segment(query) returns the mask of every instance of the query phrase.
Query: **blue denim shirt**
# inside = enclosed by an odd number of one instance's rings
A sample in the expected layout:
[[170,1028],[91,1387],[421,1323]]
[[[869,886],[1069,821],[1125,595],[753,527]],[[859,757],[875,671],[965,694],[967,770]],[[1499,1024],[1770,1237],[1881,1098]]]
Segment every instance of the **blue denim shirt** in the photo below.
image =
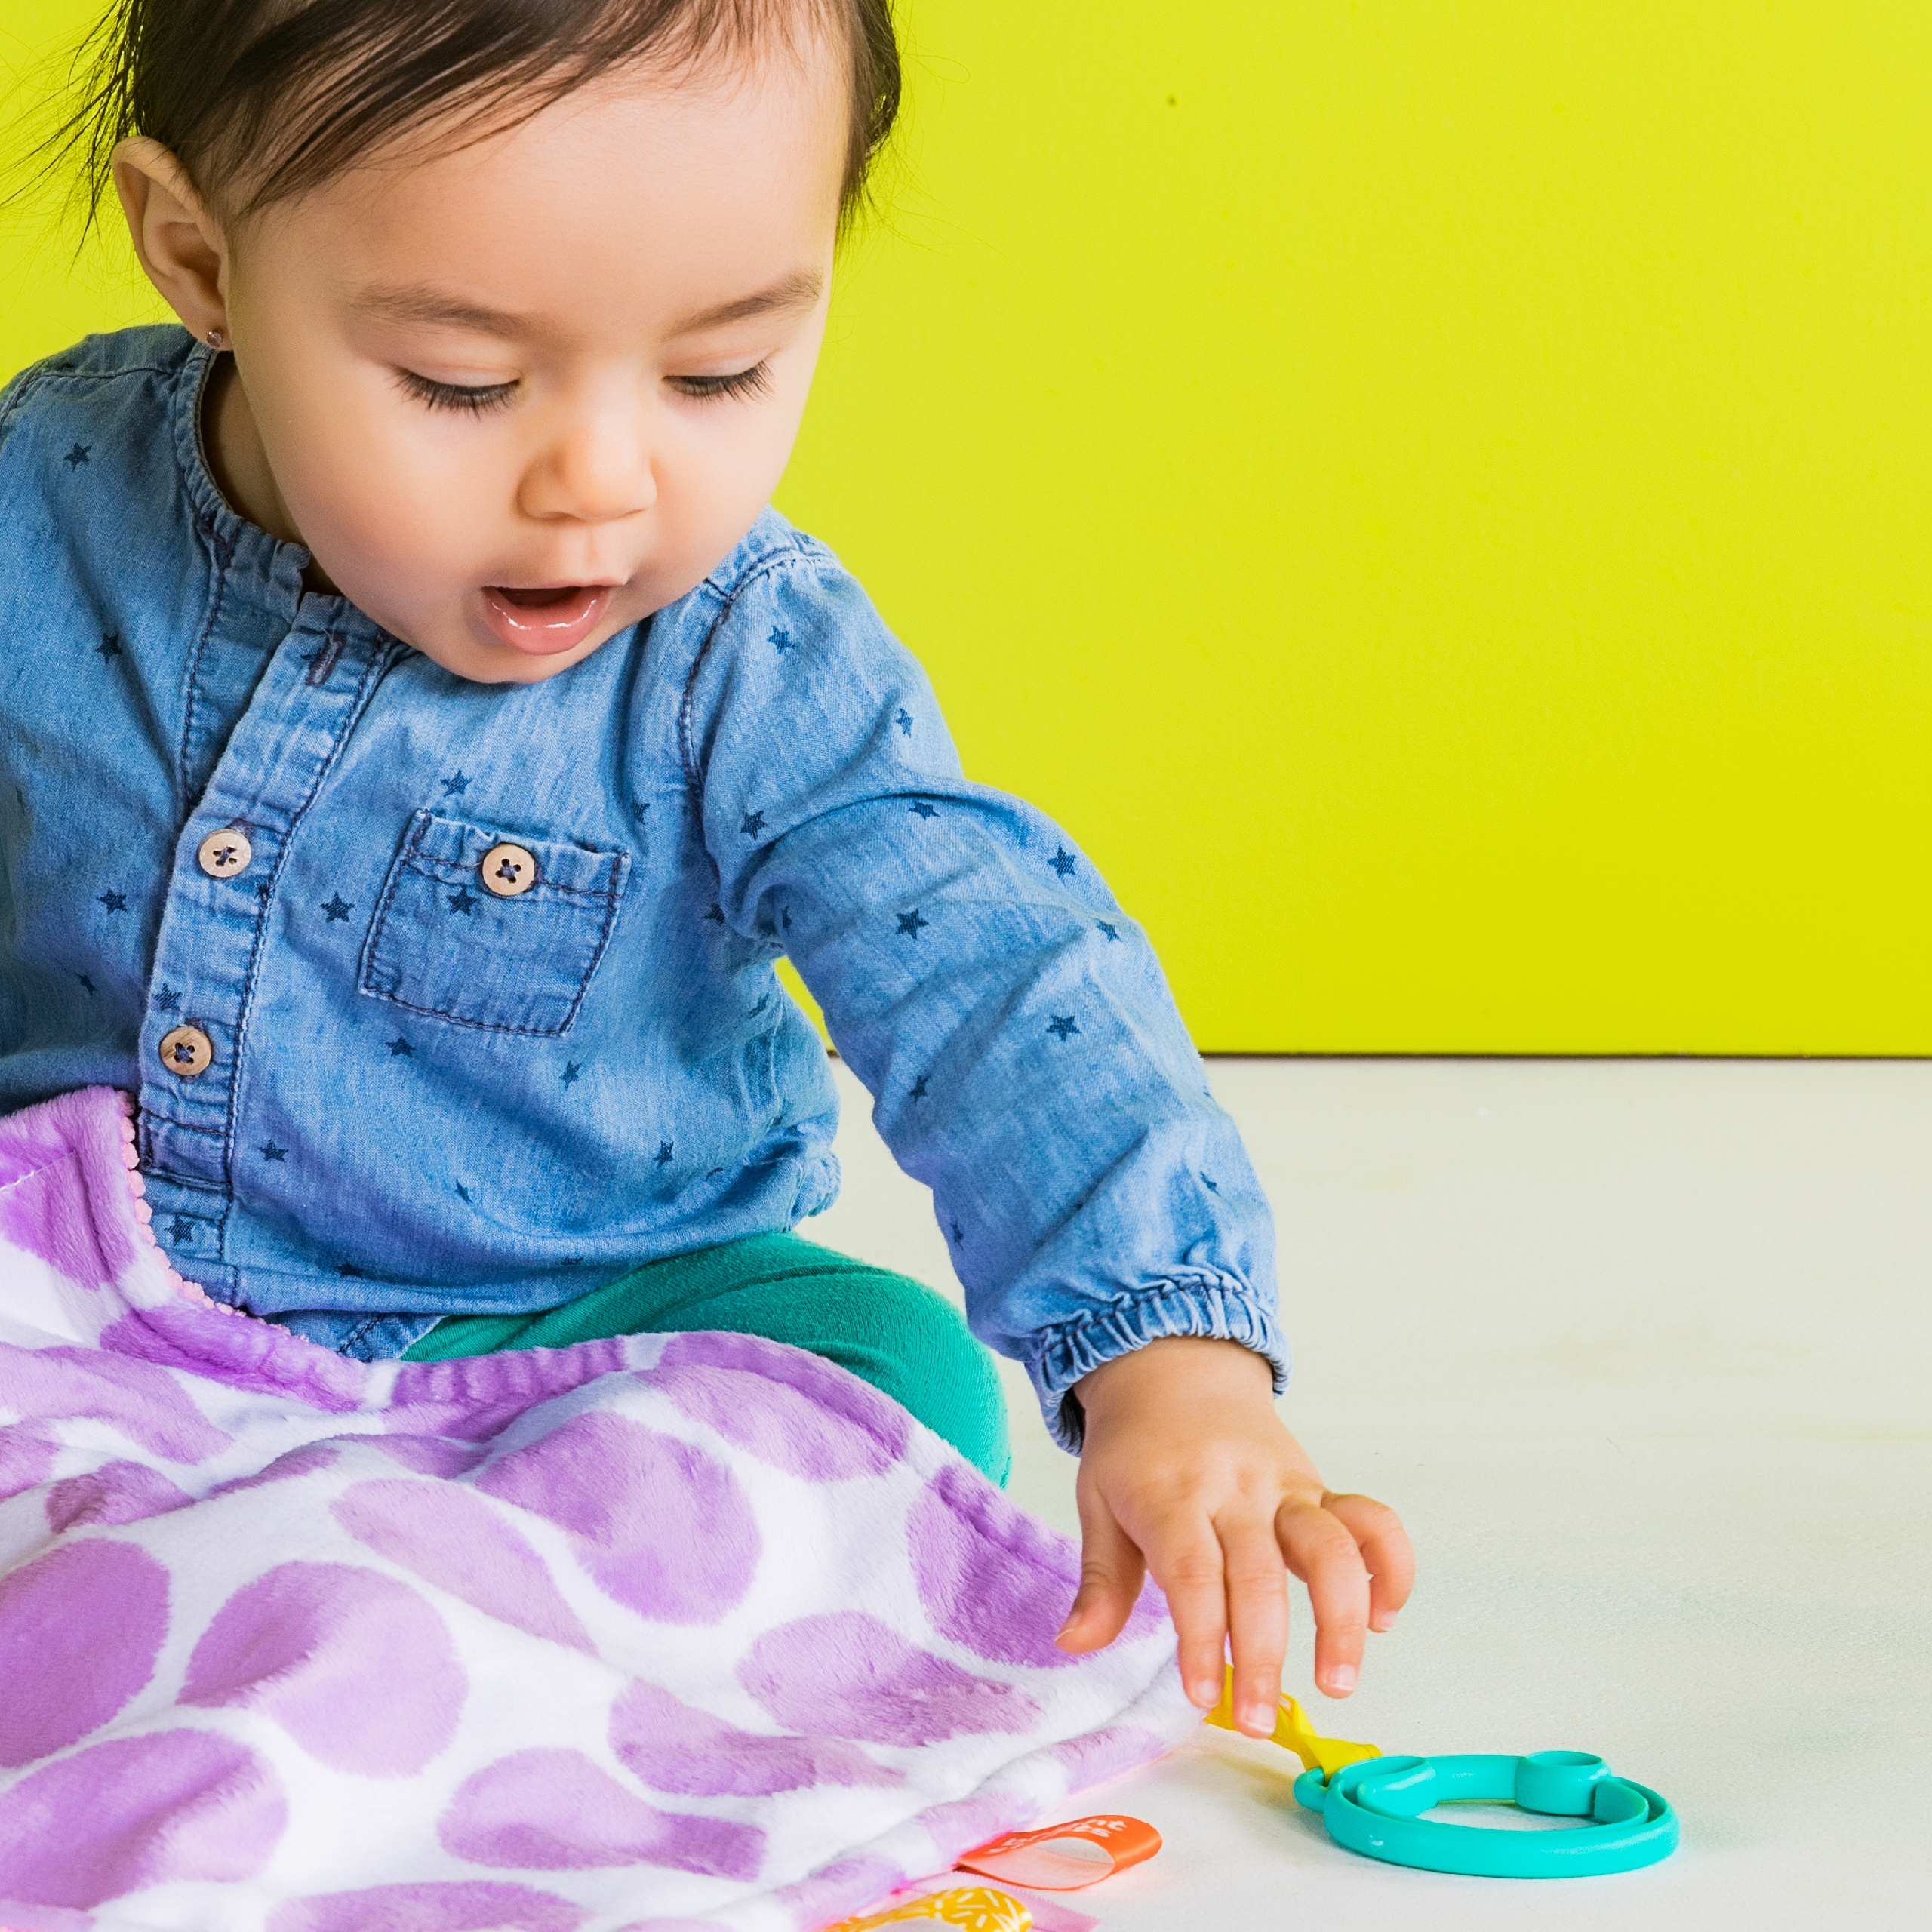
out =
[[792,1226],[835,1198],[836,1100],[820,1041],[772,969],[788,953],[811,989],[901,1165],[931,1188],[977,1334],[1026,1366],[1063,1440],[1078,1434],[1063,1392],[1100,1362],[1168,1334],[1231,1337],[1285,1366],[1275,1325],[1270,1217],[1232,1123],[1214,1103],[1149,946],[1070,838],[1033,809],[965,779],[925,677],[829,551],[768,512],[698,589],[546,682],[488,687],[450,675],[337,598],[303,591],[306,553],[238,518],[214,486],[199,441],[200,398],[212,357],[176,328],[96,337],[14,380],[0,414],[0,1109],[95,1082],[139,1091],[140,1155],[157,1232],[177,1267],[216,1296],[363,1360],[398,1354],[445,1314],[540,1311],[654,1258]]

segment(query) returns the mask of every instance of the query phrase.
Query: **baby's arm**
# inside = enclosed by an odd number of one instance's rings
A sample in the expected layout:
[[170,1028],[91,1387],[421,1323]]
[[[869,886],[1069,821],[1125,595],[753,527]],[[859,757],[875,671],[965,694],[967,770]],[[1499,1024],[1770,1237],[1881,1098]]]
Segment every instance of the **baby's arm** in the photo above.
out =
[[1232,1640],[1235,1719],[1243,1730],[1265,1737],[1275,1724],[1288,1622],[1284,1570],[1306,1584],[1316,1621],[1315,1680],[1328,1696],[1346,1696],[1355,1687],[1367,1629],[1389,1630],[1411,1590],[1414,1560],[1407,1536],[1393,1511],[1364,1496],[1332,1494],[1274,1411],[1269,1364],[1236,1343],[1206,1338],[1161,1339],[1091,1371],[1076,1386],[1086,1427],[1077,1491],[1084,1544],[1082,1583],[1058,1642],[1070,1652],[1095,1650],[1119,1634],[1148,1571],[1165,1592],[1178,1633],[1182,1679],[1194,1702],[1208,1709],[1221,1697],[1224,1644]]

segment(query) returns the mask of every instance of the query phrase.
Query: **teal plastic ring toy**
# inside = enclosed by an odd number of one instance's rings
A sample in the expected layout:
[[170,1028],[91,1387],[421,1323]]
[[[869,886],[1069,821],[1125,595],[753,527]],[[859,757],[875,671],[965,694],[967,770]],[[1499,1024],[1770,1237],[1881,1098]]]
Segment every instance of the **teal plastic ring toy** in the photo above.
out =
[[[1349,1764],[1325,1780],[1319,1770],[1306,1770],[1294,1782],[1294,1795],[1303,1807],[1321,1814],[1331,1837],[1346,1848],[1383,1861],[1432,1871],[1500,1878],[1555,1878],[1598,1875],[1639,1869],[1666,1857],[1680,1841],[1678,1818],[1657,1792],[1611,1774],[1602,1758],[1583,1752],[1550,1750],[1526,1756],[1481,1755],[1377,1757]],[[1466,1826],[1424,1819],[1420,1815],[1439,1804],[1469,1800],[1512,1801],[1524,1810],[1547,1815],[1589,1818],[1593,1823],[1567,1829],[1527,1830]]]

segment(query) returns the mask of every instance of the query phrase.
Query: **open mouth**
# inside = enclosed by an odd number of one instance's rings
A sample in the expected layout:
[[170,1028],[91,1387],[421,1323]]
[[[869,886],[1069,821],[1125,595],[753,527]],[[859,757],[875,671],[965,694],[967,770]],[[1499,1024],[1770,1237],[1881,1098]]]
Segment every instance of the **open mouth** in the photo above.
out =
[[485,618],[497,638],[513,649],[532,655],[552,655],[571,649],[589,635],[606,611],[614,587],[607,585],[566,585],[537,586],[485,586],[482,597]]

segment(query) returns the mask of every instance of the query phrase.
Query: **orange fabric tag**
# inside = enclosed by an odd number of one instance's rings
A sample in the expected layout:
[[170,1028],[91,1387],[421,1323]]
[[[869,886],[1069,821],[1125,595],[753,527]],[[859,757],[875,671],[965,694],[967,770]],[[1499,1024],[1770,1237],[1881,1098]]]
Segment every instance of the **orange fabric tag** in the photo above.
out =
[[965,1854],[956,1866],[1039,1892],[1081,1889],[1151,1857],[1161,1848],[1159,1833],[1144,1821],[1127,1817],[1096,1816],[1028,1832],[1007,1834]]

